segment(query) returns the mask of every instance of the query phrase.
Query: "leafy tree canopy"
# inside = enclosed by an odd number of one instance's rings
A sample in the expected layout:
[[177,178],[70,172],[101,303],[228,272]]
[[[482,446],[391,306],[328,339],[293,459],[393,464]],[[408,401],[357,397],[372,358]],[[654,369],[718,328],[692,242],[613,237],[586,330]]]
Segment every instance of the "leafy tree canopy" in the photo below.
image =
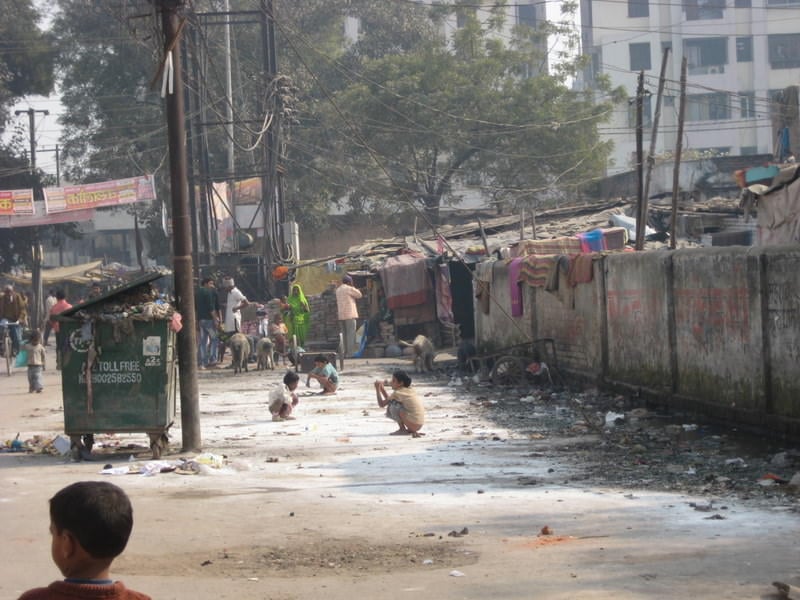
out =
[[[0,7],[3,17],[0,21],[0,122],[4,129],[9,120],[14,103],[24,96],[34,94],[47,95],[53,90],[53,49],[51,36],[40,28],[40,13],[30,0],[0,0]],[[33,188],[38,181],[39,174],[32,175],[29,168],[28,147],[29,132],[26,123],[14,130],[10,138],[0,145],[0,189],[16,189]],[[55,230],[68,230],[68,227],[0,229],[0,273],[17,266],[30,264],[32,243],[39,237],[52,235]]]
[[[354,212],[396,210],[400,207],[423,209],[434,222],[442,205],[456,201],[456,183],[476,184],[487,198],[504,205],[537,202],[559,194],[571,193],[601,172],[611,148],[599,140],[596,127],[610,112],[611,104],[596,104],[593,98],[571,91],[566,80],[579,65],[575,62],[560,65],[552,75],[547,68],[547,35],[568,33],[563,27],[546,23],[537,28],[507,26],[502,5],[482,21],[470,6],[428,8],[410,3],[364,3],[362,8],[376,8],[375,24],[414,23],[411,31],[393,37],[391,29],[375,26],[375,40],[366,27],[361,38],[342,55],[327,58],[317,66],[329,76],[315,78],[316,88],[303,98],[306,111],[288,149],[293,171],[291,177],[302,191],[304,213],[328,206],[331,201],[346,199]],[[461,26],[448,40],[437,26],[455,10]],[[313,44],[307,43],[302,52],[315,55]],[[405,18],[394,19],[397,11],[404,11]]]

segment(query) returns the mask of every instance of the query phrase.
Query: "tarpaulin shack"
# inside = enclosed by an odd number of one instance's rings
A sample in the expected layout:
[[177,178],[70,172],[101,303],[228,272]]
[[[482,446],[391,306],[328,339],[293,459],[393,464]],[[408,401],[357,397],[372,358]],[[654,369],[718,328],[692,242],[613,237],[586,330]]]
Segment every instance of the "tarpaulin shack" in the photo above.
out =
[[758,228],[758,245],[765,246],[772,245],[795,244],[800,243],[800,167],[796,164],[790,164],[776,171],[769,184],[755,184],[748,186],[748,190],[754,195],[757,214]]
[[180,328],[180,316],[170,303],[160,298],[153,283],[165,275],[161,272],[152,272],[63,312],[55,318],[61,323],[56,343],[62,375],[65,433],[70,437],[73,457],[78,459],[91,452],[95,433],[145,432],[149,435],[154,458],[159,458],[167,443],[167,433],[174,420],[176,409],[176,359],[175,334]]

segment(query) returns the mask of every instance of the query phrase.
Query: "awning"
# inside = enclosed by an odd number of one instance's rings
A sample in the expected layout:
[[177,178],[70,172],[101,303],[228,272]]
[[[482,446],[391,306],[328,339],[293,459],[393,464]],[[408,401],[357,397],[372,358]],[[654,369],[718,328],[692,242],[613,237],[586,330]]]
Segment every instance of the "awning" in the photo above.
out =
[[[102,260],[72,266],[42,269],[41,275],[42,279],[42,284],[46,286],[66,281],[83,284],[88,284],[94,279],[88,275],[91,271],[95,271],[103,264]],[[31,285],[31,273],[26,272],[19,275],[5,274],[3,277],[18,284],[25,285]]]

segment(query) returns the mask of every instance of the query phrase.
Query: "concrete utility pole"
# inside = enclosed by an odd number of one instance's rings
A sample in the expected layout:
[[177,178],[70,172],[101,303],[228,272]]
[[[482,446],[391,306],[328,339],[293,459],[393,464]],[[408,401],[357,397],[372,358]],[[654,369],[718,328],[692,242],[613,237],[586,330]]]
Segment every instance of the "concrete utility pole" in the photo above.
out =
[[[34,228],[34,239],[31,249],[31,268],[32,302],[30,313],[31,318],[30,325],[34,328],[42,327],[43,315],[43,298],[41,276],[41,271],[43,259],[43,251],[39,239],[38,228]],[[46,116],[49,115],[49,111],[30,108],[24,111],[20,110],[15,111],[15,115],[27,114],[29,119],[30,157],[30,167],[31,181],[34,192],[34,199],[43,199],[40,181],[36,172],[36,155],[35,122],[35,114],[40,113]]]
[[31,108],[25,110],[19,110],[15,111],[15,115],[18,116],[22,114],[27,114],[29,119],[30,154],[30,167],[31,175],[35,177],[36,165],[36,150],[35,127],[35,113],[40,113],[46,116],[50,114],[48,110],[38,110]]
[[197,349],[192,256],[191,221],[188,199],[184,100],[180,46],[181,19],[177,11],[184,6],[184,0],[155,0],[162,13],[162,25],[165,41],[165,62],[171,53],[171,74],[169,68],[165,69],[165,76],[173,78],[172,87],[166,97],[166,111],[170,165],[170,181],[172,204],[173,242],[173,269],[177,305],[183,317],[183,327],[178,334],[178,349],[182,436],[182,452],[199,451],[201,447],[197,377]]

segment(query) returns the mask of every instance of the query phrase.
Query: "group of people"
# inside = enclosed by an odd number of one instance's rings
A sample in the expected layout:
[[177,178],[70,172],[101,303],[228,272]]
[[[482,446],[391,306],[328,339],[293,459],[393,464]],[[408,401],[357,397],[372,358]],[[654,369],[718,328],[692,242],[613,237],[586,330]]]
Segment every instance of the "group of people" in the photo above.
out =
[[288,298],[281,299],[280,310],[270,317],[266,308],[258,308],[256,322],[242,322],[242,309],[252,304],[236,285],[233,277],[223,277],[221,284],[223,292],[224,302],[220,302],[214,278],[205,277],[195,295],[195,305],[199,334],[199,345],[198,362],[201,369],[221,365],[225,352],[225,341],[236,333],[244,333],[251,339],[251,359],[255,359],[256,341],[267,336],[272,340],[276,353],[285,359],[289,352],[289,342],[295,339],[301,348],[305,343],[310,323],[310,310],[308,302],[299,284],[294,284]]
[[[311,323],[311,312],[309,303],[300,284],[292,283],[289,295],[280,299],[280,308],[270,316],[265,308],[258,311],[258,319],[255,324],[242,322],[242,309],[252,303],[236,285],[233,277],[227,276],[221,279],[222,296],[217,293],[217,285],[214,277],[204,277],[195,293],[195,306],[199,337],[198,364],[203,369],[218,365],[222,362],[225,351],[224,341],[235,333],[244,333],[251,338],[251,347],[255,353],[255,343],[259,338],[271,337],[277,354],[286,357],[291,343],[296,343],[301,349],[305,346]],[[353,279],[345,274],[336,290],[337,314],[343,338],[345,356],[352,357],[358,350],[356,331],[358,316],[357,300],[362,299],[362,292],[353,285]]]

